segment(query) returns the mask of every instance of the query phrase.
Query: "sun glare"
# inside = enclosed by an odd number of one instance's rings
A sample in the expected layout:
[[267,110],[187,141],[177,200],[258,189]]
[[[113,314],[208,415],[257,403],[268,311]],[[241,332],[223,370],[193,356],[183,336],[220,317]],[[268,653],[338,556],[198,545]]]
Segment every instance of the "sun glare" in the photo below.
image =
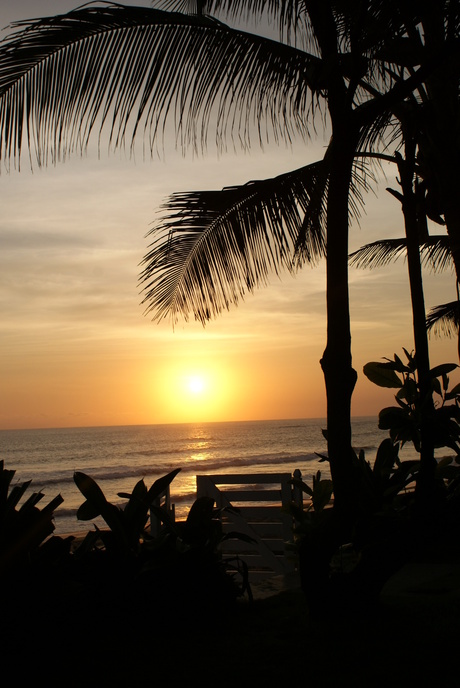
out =
[[191,376],[188,381],[188,388],[190,392],[195,395],[200,395],[205,389],[205,384],[203,378],[199,376]]
[[[155,403],[158,410],[168,418],[168,422],[203,422],[219,420],[226,416],[231,410],[231,406],[234,402],[234,390],[235,384],[231,371],[220,365],[210,362],[191,364],[181,362],[173,366],[163,368],[155,383]],[[161,397],[161,409],[157,404]]]

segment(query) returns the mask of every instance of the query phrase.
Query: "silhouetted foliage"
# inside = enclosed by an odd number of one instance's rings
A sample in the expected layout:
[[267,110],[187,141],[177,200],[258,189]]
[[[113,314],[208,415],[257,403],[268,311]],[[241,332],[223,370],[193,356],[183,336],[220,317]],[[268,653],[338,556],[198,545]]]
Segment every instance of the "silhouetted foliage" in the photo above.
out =
[[443,500],[418,503],[416,486],[420,473],[420,460],[400,459],[400,450],[406,442],[412,442],[416,450],[420,452],[421,408],[424,403],[416,377],[416,362],[413,355],[406,351],[407,364],[396,355],[393,360],[369,363],[363,368],[367,377],[379,386],[397,389],[396,406],[382,409],[379,415],[379,428],[389,430],[389,437],[382,441],[372,463],[367,460],[363,450],[353,456],[353,478],[360,487],[361,500],[356,505],[352,521],[343,522],[333,506],[333,487],[330,480],[322,479],[320,471],[314,478],[312,486],[294,478],[292,482],[310,498],[304,509],[292,504],[289,509],[295,519],[294,542],[299,558],[302,586],[313,616],[321,618],[344,614],[371,613],[387,580],[415,555],[423,551],[445,533],[457,528],[460,507],[460,384],[449,390],[448,374],[458,367],[455,363],[436,366],[431,372],[433,393],[439,401],[432,420],[436,447],[454,450],[454,456],[445,456],[437,461],[435,476],[438,494],[442,492]]
[[[109,529],[95,527],[82,538],[50,536],[54,529],[53,512],[63,501],[59,495],[41,511],[35,505],[44,495],[38,492],[19,504],[30,482],[10,487],[14,472],[5,470],[2,462],[0,466],[0,581],[4,595],[0,625],[0,639],[4,652],[14,655],[21,646],[28,645],[28,656],[34,664],[49,653],[51,638],[53,650],[66,653],[91,634],[96,634],[100,641],[126,648],[144,633],[147,623],[154,637],[173,632],[178,624],[185,626],[192,618],[196,633],[210,628],[216,615],[222,618],[234,611],[237,599],[246,596],[252,600],[247,567],[238,557],[226,559],[219,550],[220,543],[229,538],[247,538],[237,533],[223,534],[221,521],[212,499],[198,499],[192,506],[185,522],[177,524],[163,507],[155,507],[154,503],[178,473],[178,469],[159,479],[149,489],[139,480],[132,493],[120,495],[128,499],[122,507],[110,503],[94,480],[82,473],[75,473],[75,482],[86,498],[77,514],[86,520],[103,516]],[[165,524],[157,537],[150,533],[148,518],[150,508]],[[95,657],[85,660],[93,673],[99,661]],[[123,641],[123,633],[114,633],[117,628],[127,630],[132,627],[132,634]],[[155,618],[156,630],[149,626]]]

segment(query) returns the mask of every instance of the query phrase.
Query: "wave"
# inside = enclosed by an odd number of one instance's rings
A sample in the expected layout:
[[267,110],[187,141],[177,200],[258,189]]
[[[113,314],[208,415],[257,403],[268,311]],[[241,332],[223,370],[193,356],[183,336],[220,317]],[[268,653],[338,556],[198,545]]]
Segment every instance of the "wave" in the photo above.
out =
[[[310,463],[319,460],[318,454],[300,454],[279,453],[270,455],[264,454],[239,457],[218,457],[211,459],[190,459],[184,462],[174,462],[153,466],[149,464],[136,465],[128,464],[121,464],[114,466],[107,466],[103,468],[94,466],[81,468],[82,471],[98,482],[108,481],[112,482],[132,478],[147,478],[156,479],[165,475],[176,468],[181,468],[181,474],[194,474],[220,472],[229,473],[258,467],[262,465],[273,467],[273,472],[283,472],[283,467],[292,464]],[[45,472],[33,477],[31,488],[37,490],[51,486],[68,485],[74,482],[74,470],[66,472]]]
[[308,426],[304,423],[300,423],[302,424],[291,424],[285,425],[287,424],[281,424],[277,426],[277,429],[308,429]]

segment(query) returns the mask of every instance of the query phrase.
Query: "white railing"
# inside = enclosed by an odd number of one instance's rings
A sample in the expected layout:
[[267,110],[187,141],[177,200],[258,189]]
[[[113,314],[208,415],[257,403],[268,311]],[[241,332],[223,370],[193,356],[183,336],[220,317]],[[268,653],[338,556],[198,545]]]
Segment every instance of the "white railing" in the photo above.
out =
[[[226,556],[237,556],[246,561],[250,571],[250,578],[254,580],[265,576],[292,573],[295,569],[296,563],[293,554],[287,549],[287,543],[292,540],[293,519],[286,507],[292,502],[302,505],[302,492],[290,484],[292,476],[290,473],[269,473],[265,474],[237,474],[197,475],[197,497],[206,496],[213,498],[218,509],[228,509],[222,513],[222,523],[225,532],[237,531],[253,538],[254,544],[235,539],[228,540],[221,546]],[[294,475],[300,478],[300,472],[296,471]]]

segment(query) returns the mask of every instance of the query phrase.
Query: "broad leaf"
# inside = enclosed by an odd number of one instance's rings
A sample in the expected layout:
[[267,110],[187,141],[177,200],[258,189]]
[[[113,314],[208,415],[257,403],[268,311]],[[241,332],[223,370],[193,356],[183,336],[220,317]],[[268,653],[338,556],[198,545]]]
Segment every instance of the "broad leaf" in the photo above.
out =
[[100,509],[91,502],[87,500],[78,508],[76,516],[78,520],[89,521],[87,520],[92,520],[98,517],[101,513]]
[[294,486],[300,489],[311,497],[313,496],[313,489],[306,483],[300,479],[296,478],[292,478],[289,482]]
[[384,479],[389,477],[393,469],[398,453],[398,448],[389,437],[381,442],[378,448],[373,468],[374,473]]
[[442,364],[435,367],[430,370],[431,377],[436,378],[440,377],[444,375],[447,375],[455,370],[459,367],[457,364],[449,363],[451,364]]
[[100,514],[108,502],[107,501],[101,489],[95,481],[89,476],[81,472],[74,472],[74,481],[78,488],[85,497],[95,508],[99,509]]
[[380,387],[393,388],[402,388],[402,383],[400,379],[392,368],[392,366],[386,363],[376,362],[370,362],[364,365],[363,370],[364,373],[369,380]]
[[156,499],[164,493],[167,488],[174,479],[181,469],[175,469],[166,475],[156,480],[148,491],[147,498],[148,503],[151,504]]
[[450,400],[454,399],[458,396],[460,396],[460,383],[456,385],[450,390],[450,391],[446,393],[446,400]]

